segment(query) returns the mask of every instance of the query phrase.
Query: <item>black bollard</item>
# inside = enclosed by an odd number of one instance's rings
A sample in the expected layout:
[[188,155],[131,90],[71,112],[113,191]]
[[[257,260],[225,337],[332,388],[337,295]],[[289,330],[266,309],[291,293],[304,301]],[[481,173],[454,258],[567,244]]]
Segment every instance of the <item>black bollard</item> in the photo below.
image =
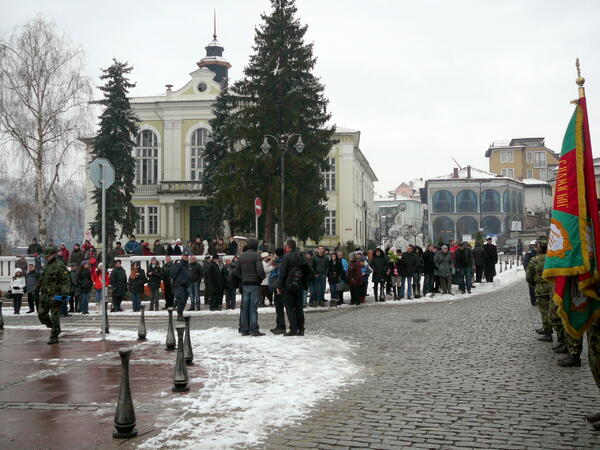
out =
[[175,345],[176,345],[174,332],[173,327],[172,314],[173,316],[173,309],[174,308],[170,307],[167,309],[169,317],[169,321],[166,340],[166,349],[167,351],[171,351],[175,350]]
[[183,338],[185,325],[181,323],[177,323],[176,328],[178,336],[177,354],[174,371],[172,392],[185,392],[189,391],[188,380],[188,376],[184,354],[184,349]]
[[138,340],[144,341],[146,338],[147,333],[145,321],[145,306],[141,304],[141,314],[139,326],[138,331]]
[[112,434],[114,438],[122,439],[131,438],[137,436],[135,413],[130,389],[129,378],[129,360],[132,350],[130,347],[119,349],[119,354],[121,359],[122,373],[119,397],[116,409],[114,421],[115,429]]
[[0,301],[0,330],[3,330],[4,328],[4,321],[2,311],[3,303],[4,302]]
[[190,328],[190,323],[191,317],[188,315],[184,316],[185,324],[185,336],[183,345],[184,347],[184,354],[186,365],[193,365],[193,352],[191,343]]
[[109,327],[109,323],[107,307],[108,307],[108,302],[103,300],[104,304],[104,309],[105,327],[105,334],[109,334],[110,332]]

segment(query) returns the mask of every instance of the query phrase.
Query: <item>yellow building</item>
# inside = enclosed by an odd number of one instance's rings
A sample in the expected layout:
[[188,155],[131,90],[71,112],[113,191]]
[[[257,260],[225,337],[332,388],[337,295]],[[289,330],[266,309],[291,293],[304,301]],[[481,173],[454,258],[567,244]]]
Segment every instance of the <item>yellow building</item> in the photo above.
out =
[[536,179],[545,181],[553,179],[553,169],[557,167],[559,158],[558,154],[545,146],[545,138],[540,137],[536,138],[515,138],[508,141],[495,141],[490,145],[485,154],[489,161],[489,171],[498,175],[521,180],[524,179]]

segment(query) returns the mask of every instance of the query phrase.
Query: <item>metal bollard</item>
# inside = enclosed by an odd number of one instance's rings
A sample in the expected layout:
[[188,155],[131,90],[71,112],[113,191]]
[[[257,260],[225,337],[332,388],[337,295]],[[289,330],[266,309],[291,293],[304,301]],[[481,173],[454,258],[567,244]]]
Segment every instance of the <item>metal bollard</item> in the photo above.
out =
[[185,327],[184,323],[177,323],[176,328],[178,336],[177,354],[174,371],[172,392],[185,392],[189,391],[188,380],[188,375],[185,360],[183,338]]
[[138,340],[144,341],[146,338],[147,333],[145,321],[145,306],[141,304],[141,314],[140,321],[138,329]]
[[108,309],[107,311],[108,302],[103,300],[104,306],[104,310],[105,328],[105,334],[109,334],[110,332],[109,328]]
[[123,439],[135,437],[138,433],[135,428],[136,424],[136,420],[129,382],[129,361],[132,350],[130,347],[119,349],[119,354],[121,359],[122,373],[119,397],[116,409],[114,421],[115,429],[113,433],[113,438]]
[[171,351],[175,350],[175,345],[176,345],[173,327],[173,323],[172,319],[173,313],[173,309],[174,308],[170,307],[166,310],[168,311],[169,320],[167,333],[166,340],[166,349],[167,351]]
[[186,365],[193,365],[193,351],[191,343],[190,329],[190,325],[191,317],[188,315],[184,316],[185,326],[185,334],[183,346],[184,348],[184,354]]
[[3,302],[1,300],[0,302],[0,330],[3,330],[4,328],[4,319],[2,313]]

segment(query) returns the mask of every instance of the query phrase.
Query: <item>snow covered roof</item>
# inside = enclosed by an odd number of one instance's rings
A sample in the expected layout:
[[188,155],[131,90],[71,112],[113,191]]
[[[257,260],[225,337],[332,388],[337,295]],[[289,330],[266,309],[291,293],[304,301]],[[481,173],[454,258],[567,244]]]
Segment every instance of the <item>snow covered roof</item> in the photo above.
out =
[[358,130],[357,130],[345,127],[337,126],[336,127],[336,134],[349,133],[357,133],[360,131]]
[[[502,177],[490,172],[479,169],[472,167],[470,167],[471,174],[470,178],[479,179],[504,178],[508,177]],[[463,168],[458,170],[458,178],[468,178],[468,167]],[[455,179],[453,172],[452,174],[440,176],[433,178],[437,180],[444,179]]]
[[530,178],[526,178],[520,181],[526,185],[548,185],[551,184],[547,182],[542,180]]

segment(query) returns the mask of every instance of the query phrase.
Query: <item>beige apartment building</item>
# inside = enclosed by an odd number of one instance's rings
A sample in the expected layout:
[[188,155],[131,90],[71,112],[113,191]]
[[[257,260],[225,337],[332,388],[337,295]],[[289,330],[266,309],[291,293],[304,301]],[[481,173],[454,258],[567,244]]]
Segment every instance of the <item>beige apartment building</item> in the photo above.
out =
[[555,152],[545,146],[545,137],[537,137],[535,138],[515,138],[508,141],[495,141],[490,145],[485,154],[489,161],[489,171],[498,175],[515,179],[536,179],[545,181],[552,180],[554,175],[554,169],[558,166],[559,155]]

